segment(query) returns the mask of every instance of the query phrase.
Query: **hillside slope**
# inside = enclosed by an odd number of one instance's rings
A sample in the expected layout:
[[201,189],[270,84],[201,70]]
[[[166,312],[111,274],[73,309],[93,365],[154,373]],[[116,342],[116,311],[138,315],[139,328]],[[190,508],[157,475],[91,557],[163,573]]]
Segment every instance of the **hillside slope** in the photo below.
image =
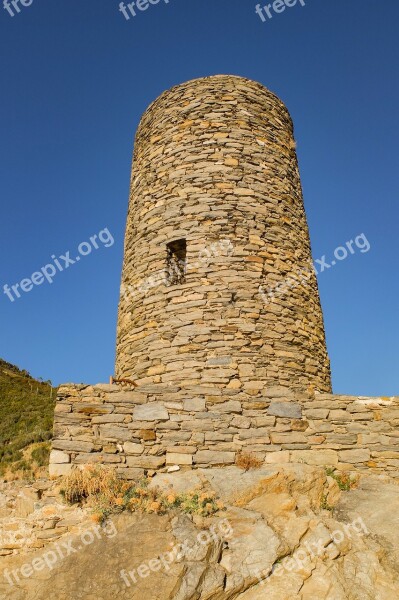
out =
[[[48,441],[52,437],[53,416],[56,392],[49,382],[39,381],[31,377],[28,372],[20,369],[0,359],[0,475],[9,467],[13,470],[29,470],[30,466],[23,452],[32,444]],[[36,451],[37,464],[40,466],[47,452],[47,448],[40,449],[40,446]]]

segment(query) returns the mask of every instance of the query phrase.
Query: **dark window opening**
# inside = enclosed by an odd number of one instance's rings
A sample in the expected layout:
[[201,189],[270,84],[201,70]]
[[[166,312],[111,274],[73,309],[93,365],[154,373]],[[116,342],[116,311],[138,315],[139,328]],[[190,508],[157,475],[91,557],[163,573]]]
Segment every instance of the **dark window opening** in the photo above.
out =
[[186,276],[187,252],[187,246],[186,239],[180,239],[167,244],[167,272],[169,285],[181,284],[185,283]]

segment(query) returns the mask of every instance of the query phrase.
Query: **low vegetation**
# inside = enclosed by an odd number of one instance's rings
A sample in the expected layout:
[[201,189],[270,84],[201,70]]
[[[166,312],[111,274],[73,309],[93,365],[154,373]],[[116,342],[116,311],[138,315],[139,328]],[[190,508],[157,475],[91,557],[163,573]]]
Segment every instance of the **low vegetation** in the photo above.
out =
[[246,471],[259,468],[263,465],[263,461],[255,455],[251,453],[245,452],[237,453],[236,458],[235,464]]
[[53,419],[56,391],[52,386],[50,381],[37,381],[26,372],[0,359],[0,475],[9,474],[15,476],[19,473],[27,477],[34,477],[37,470],[48,464],[49,442],[52,436]]
[[357,483],[357,477],[351,475],[345,472],[340,472],[331,467],[327,467],[325,470],[327,475],[333,478],[337,483],[341,491],[348,491],[356,487]]
[[324,510],[333,511],[333,509],[334,507],[329,504],[328,501],[328,496],[325,494],[323,494],[320,505],[320,508]]
[[88,465],[81,469],[76,469],[68,476],[63,479],[60,492],[68,503],[73,504],[79,503],[88,506],[92,511],[94,520],[102,523],[109,515],[125,511],[164,514],[173,510],[179,510],[185,513],[209,516],[223,509],[224,505],[216,497],[215,493],[197,489],[183,494],[178,494],[172,489],[165,493],[156,488],[149,488],[150,479],[143,479],[137,483],[122,481],[113,469],[102,466]]

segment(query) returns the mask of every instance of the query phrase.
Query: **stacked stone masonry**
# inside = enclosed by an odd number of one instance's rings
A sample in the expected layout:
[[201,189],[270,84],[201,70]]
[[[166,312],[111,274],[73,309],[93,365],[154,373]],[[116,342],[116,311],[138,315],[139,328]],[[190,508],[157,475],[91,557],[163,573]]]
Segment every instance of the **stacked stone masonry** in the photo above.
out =
[[328,394],[299,394],[280,387],[265,388],[250,400],[242,400],[237,389],[234,395],[225,396],[219,387],[213,385],[193,387],[188,395],[187,390],[169,386],[164,392],[162,401],[158,399],[159,386],[144,385],[137,391],[130,391],[121,386],[104,384],[95,386],[69,385],[60,387],[56,408],[53,447],[51,455],[50,475],[68,474],[73,466],[97,463],[112,466],[126,479],[135,479],[147,472],[166,470],[171,467],[191,468],[233,464],[239,452],[252,453],[266,463],[301,462],[316,465],[328,465],[344,470],[367,470],[399,477],[399,398],[373,398],[340,396]]
[[[135,144],[118,323],[116,377],[135,379],[141,385],[155,385],[158,398],[173,396],[167,386],[187,389],[200,385],[218,389],[214,396],[226,389],[237,395],[232,401],[246,404],[264,386],[282,385],[301,392],[314,390],[331,393],[330,371],[316,277],[311,267],[311,251],[294,140],[292,120],[284,104],[261,84],[240,77],[214,76],[188,82],[163,93],[145,112],[137,132]],[[171,249],[180,242],[180,256],[185,255],[185,276],[166,278]]]

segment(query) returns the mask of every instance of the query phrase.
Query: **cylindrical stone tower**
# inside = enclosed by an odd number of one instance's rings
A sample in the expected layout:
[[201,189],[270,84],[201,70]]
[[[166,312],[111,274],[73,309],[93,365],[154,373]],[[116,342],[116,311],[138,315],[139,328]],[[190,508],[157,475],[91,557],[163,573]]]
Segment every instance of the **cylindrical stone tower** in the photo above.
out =
[[236,76],[214,76],[187,82],[164,93],[151,105],[143,116],[136,136],[126,237],[118,327],[116,376],[135,380],[157,397],[213,398],[214,403],[226,396],[238,396],[250,408],[260,407],[262,395],[275,386],[282,386],[301,392],[312,390],[331,392],[330,371],[316,277],[311,265],[311,252],[290,115],[282,102],[261,84]]

